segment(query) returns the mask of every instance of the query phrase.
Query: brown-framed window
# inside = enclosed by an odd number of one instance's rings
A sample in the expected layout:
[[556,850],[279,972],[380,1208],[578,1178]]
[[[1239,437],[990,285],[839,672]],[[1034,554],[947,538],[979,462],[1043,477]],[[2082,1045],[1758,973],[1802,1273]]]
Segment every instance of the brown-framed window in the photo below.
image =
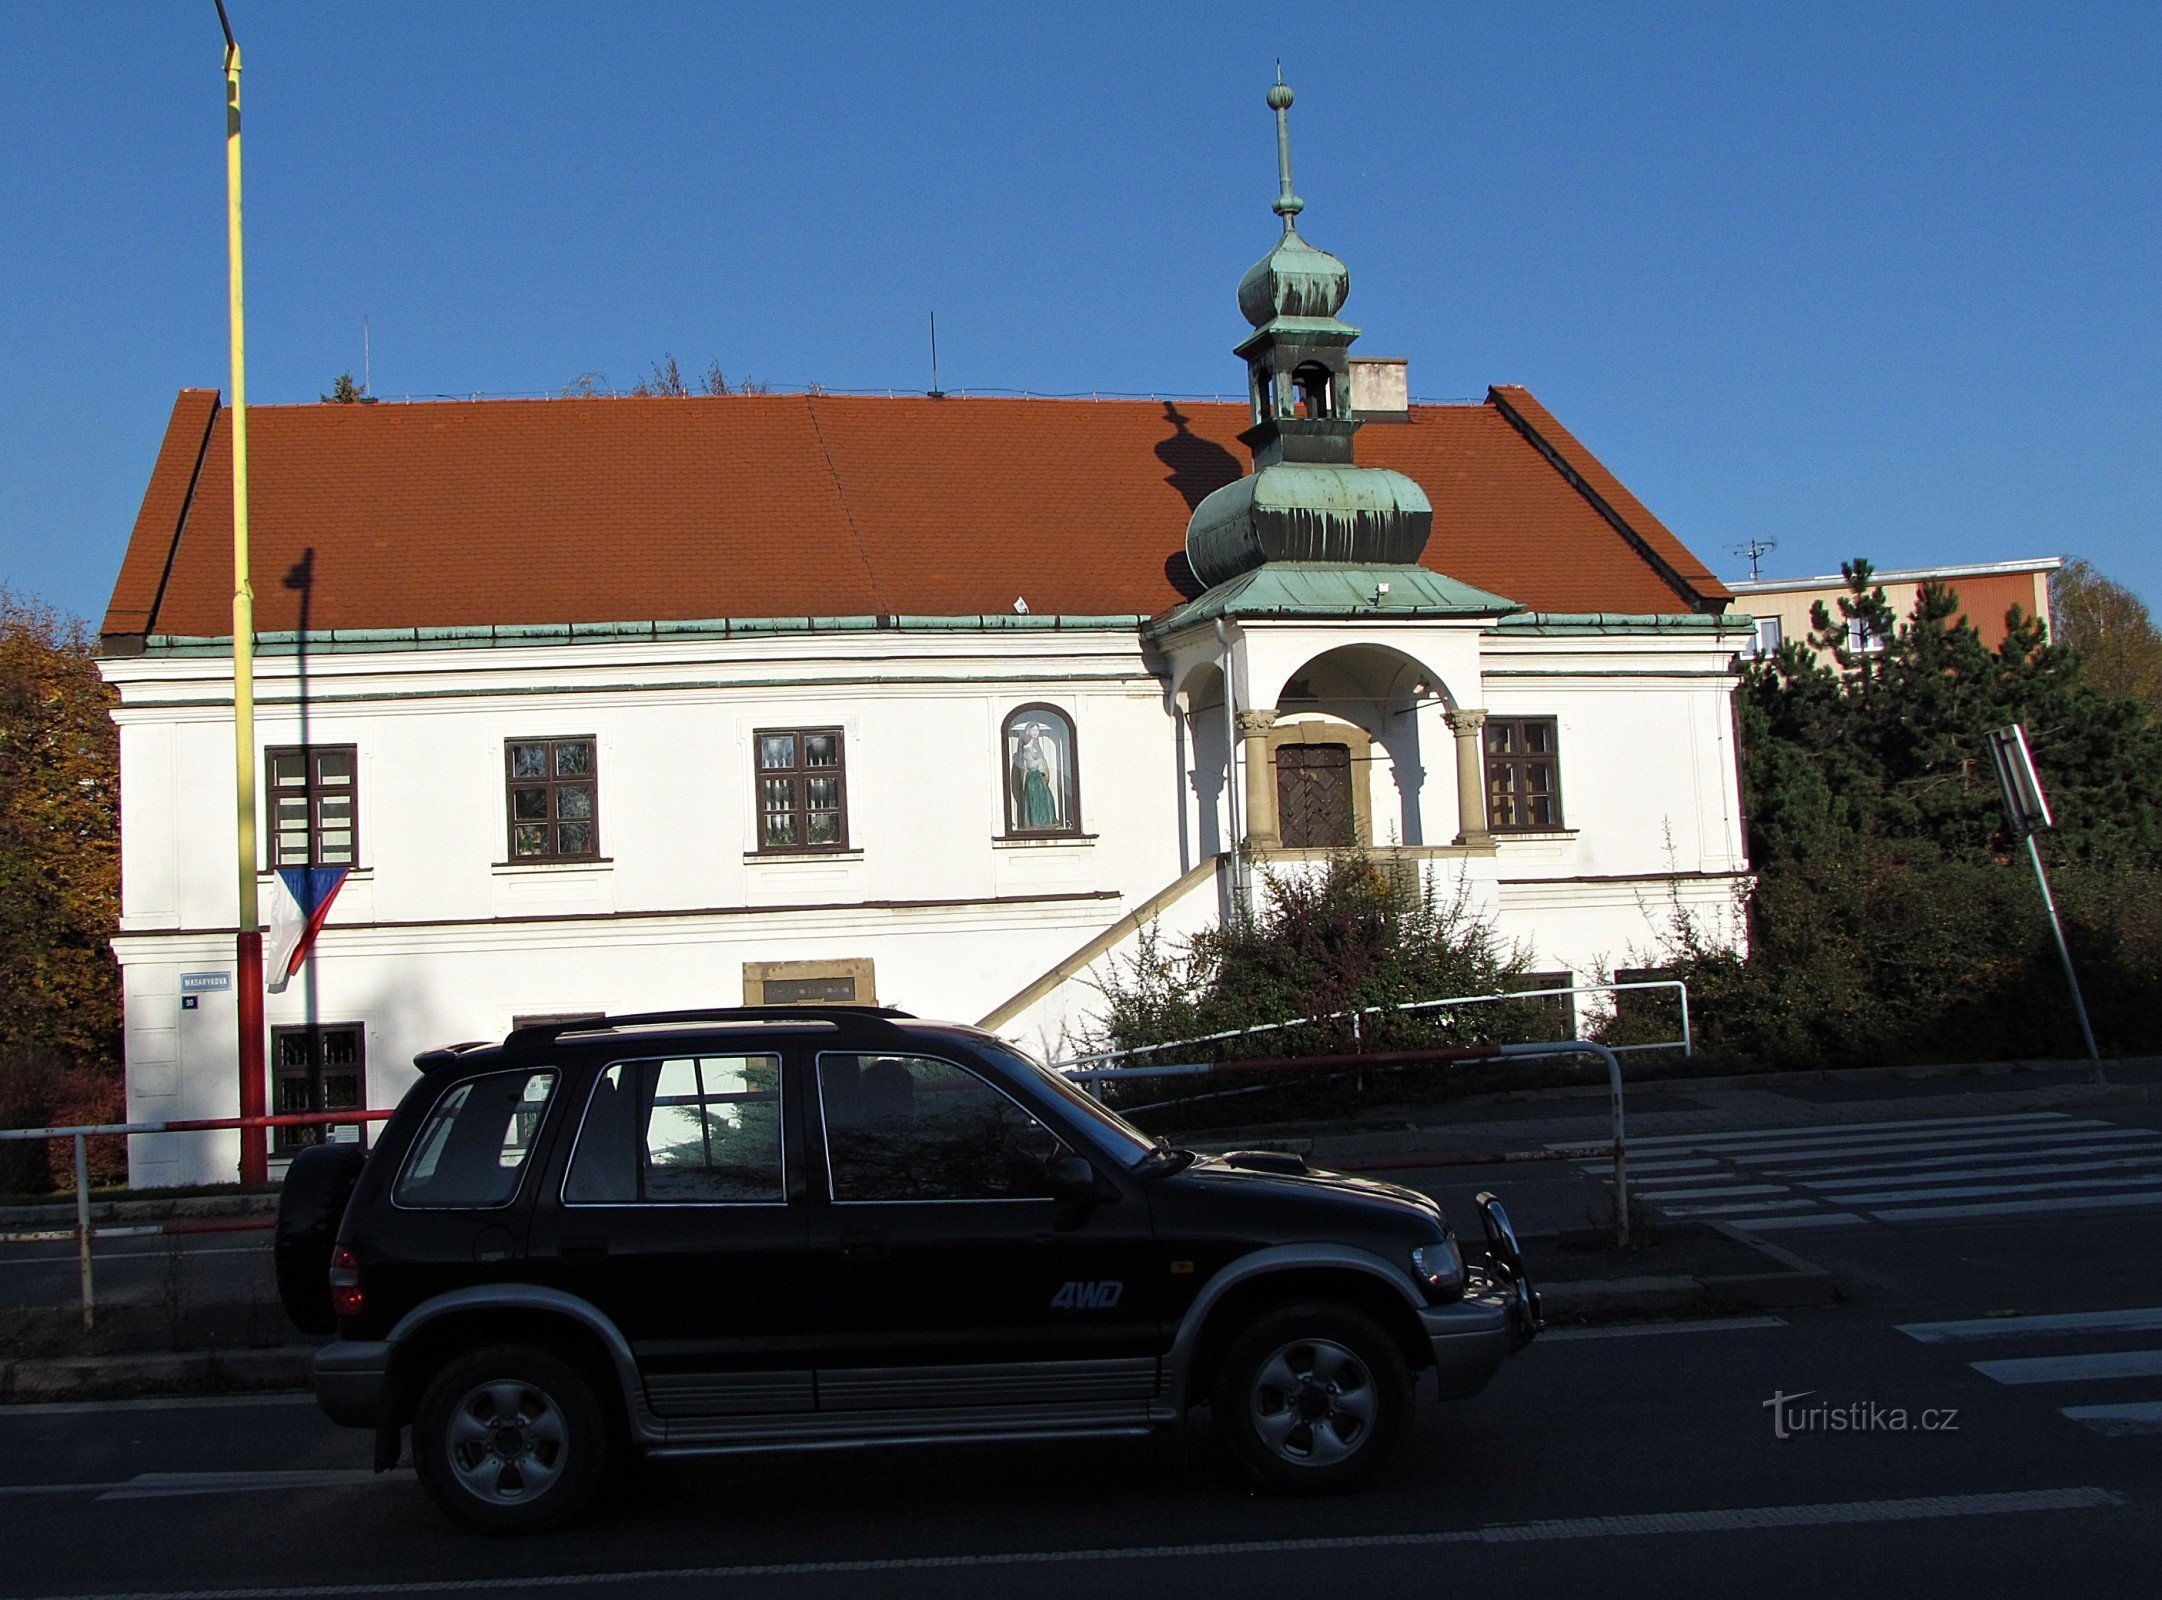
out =
[[1564,827],[1559,776],[1557,720],[1553,717],[1503,718],[1489,716],[1485,725],[1489,828],[1494,832],[1559,830]]
[[763,729],[754,732],[759,853],[841,850],[847,847],[844,738],[840,728]]
[[[271,1058],[274,1087],[272,1109],[278,1115],[362,1109],[366,1104],[364,1027],[361,1023],[274,1027],[271,1031]],[[365,1142],[365,1124],[314,1124],[273,1128],[272,1154],[288,1155],[310,1145],[326,1142]]]
[[271,747],[265,750],[270,821],[269,862],[272,867],[307,865],[351,866],[357,864],[357,747],[352,745]]
[[513,863],[588,860],[599,858],[596,740],[592,737],[512,739],[505,741],[509,858]]
[[1072,719],[1062,710],[1041,702],[1021,706],[1006,716],[1002,731],[1007,837],[1042,837],[1079,834],[1081,830],[1076,736]]

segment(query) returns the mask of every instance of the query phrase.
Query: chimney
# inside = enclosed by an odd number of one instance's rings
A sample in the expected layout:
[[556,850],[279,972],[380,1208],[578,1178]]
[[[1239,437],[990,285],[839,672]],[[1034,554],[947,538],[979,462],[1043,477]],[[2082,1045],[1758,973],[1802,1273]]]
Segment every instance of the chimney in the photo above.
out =
[[1350,358],[1351,404],[1354,415],[1364,421],[1408,421],[1408,363],[1406,359],[1355,356]]

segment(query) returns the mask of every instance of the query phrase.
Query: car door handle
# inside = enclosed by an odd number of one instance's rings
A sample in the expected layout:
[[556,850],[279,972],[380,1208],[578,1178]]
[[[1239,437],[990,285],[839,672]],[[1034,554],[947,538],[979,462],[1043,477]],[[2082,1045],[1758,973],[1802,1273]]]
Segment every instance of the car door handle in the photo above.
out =
[[607,1240],[599,1237],[578,1237],[563,1240],[558,1251],[560,1259],[566,1262],[593,1262],[605,1258],[608,1253]]
[[840,1242],[840,1251],[844,1260],[866,1260],[886,1255],[890,1241],[887,1236],[875,1234],[842,1235]]

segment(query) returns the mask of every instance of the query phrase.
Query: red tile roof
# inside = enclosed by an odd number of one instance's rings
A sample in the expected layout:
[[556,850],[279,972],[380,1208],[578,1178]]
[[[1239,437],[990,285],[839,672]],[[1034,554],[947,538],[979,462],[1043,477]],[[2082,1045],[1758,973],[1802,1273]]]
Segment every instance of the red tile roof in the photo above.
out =
[[[764,395],[251,407],[251,527],[258,628],[297,628],[299,593],[282,580],[312,550],[311,629],[893,614],[946,617],[1005,612],[1022,596],[1036,614],[1160,614],[1197,590],[1182,554],[1190,506],[1247,469],[1244,406],[1214,403]],[[1436,513],[1425,565],[1544,612],[1685,612],[1727,599],[1726,589],[1523,389],[1504,389],[1482,404],[1413,407],[1408,424],[1374,423],[1359,433],[1360,462],[1402,470],[1425,487]],[[105,633],[216,636],[230,633],[231,431],[213,391],[185,390],[177,402],[105,620]]]

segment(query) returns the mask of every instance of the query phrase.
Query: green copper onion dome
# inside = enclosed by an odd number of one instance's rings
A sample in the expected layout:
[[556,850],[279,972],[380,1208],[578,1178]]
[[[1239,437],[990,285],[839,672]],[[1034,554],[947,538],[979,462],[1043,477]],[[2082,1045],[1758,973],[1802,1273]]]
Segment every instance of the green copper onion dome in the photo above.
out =
[[1334,318],[1344,305],[1350,288],[1348,268],[1339,258],[1306,242],[1296,231],[1289,214],[1285,214],[1285,231],[1277,246],[1245,273],[1238,287],[1238,306],[1250,325],[1258,328],[1277,317]]
[[1349,271],[1340,259],[1307,243],[1296,231],[1295,219],[1305,203],[1293,192],[1287,115],[1294,98],[1279,69],[1277,83],[1269,90],[1268,101],[1277,121],[1280,191],[1271,208],[1282,218],[1284,232],[1276,247],[1245,273],[1238,287],[1238,303],[1249,324],[1258,329],[1278,317],[1333,318],[1348,299]]

